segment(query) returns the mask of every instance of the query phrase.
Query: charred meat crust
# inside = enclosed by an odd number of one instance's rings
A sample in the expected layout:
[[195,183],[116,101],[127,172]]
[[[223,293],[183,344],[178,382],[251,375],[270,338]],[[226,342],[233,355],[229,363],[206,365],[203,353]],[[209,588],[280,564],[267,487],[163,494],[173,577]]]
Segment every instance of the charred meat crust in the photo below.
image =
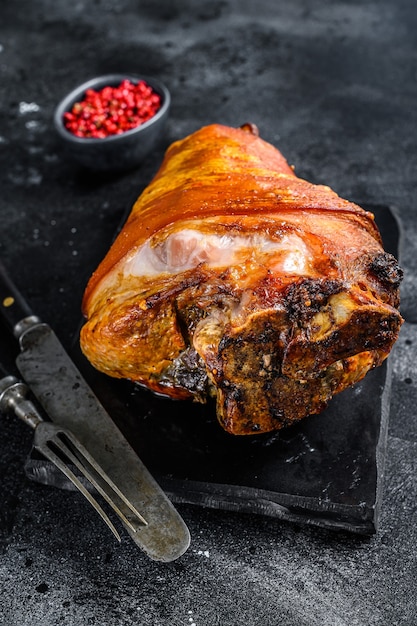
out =
[[373,257],[369,264],[369,271],[375,274],[376,277],[383,283],[391,286],[395,288],[399,287],[403,278],[403,272],[398,262],[393,255],[385,252],[383,252]]
[[[397,312],[391,308],[383,312],[371,306],[354,309],[353,297],[346,297],[343,281],[325,280],[302,280],[288,288],[282,298],[284,305],[278,310],[271,308],[258,311],[248,318],[244,326],[235,327],[226,313],[233,301],[231,297],[224,294],[211,303],[211,308],[204,308],[204,302],[200,298],[200,307],[196,306],[196,289],[179,299],[185,309],[177,313],[183,318],[184,340],[197,348],[187,348],[183,355],[165,370],[162,380],[176,387],[186,386],[200,402],[210,395],[217,395],[217,415],[224,429],[234,434],[250,434],[275,430],[293,423],[308,414],[320,412],[336,392],[362,378],[369,369],[380,364],[399,330],[401,319]],[[344,324],[334,315],[332,297],[342,294],[336,306],[346,306]],[[330,330],[323,334],[323,328],[317,328],[316,316],[328,322]]]
[[161,374],[158,378],[158,383],[162,388],[166,386],[167,388],[175,387],[186,391],[192,394],[194,399],[203,403],[211,396],[212,390],[205,365],[201,357],[192,347],[188,347],[176,358],[172,362]]
[[303,279],[289,286],[284,295],[284,307],[287,311],[290,322],[297,325],[301,325],[321,309],[328,300],[329,296],[341,292],[345,286],[341,280],[329,279]]
[[374,363],[376,355],[370,352],[364,353],[355,364],[354,358],[341,358],[316,372],[314,377],[302,378],[297,371],[296,376],[288,375],[283,372],[282,363],[286,350],[288,335],[284,320],[277,319],[273,312],[269,311],[257,317],[246,331],[232,336],[225,336],[220,342],[217,354],[210,361],[211,375],[218,390],[217,397],[218,417],[225,430],[234,434],[244,435],[272,431],[292,424],[309,414],[317,413],[323,410],[333,395],[342,387],[356,382],[360,370],[357,363],[362,363],[366,371]]

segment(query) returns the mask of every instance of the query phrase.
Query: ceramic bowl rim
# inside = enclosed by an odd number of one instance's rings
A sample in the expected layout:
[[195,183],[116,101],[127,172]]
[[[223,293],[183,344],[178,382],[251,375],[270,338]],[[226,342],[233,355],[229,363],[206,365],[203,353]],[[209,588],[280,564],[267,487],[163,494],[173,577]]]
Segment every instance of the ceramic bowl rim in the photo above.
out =
[[[69,142],[82,146],[89,146],[115,143],[132,136],[139,134],[151,126],[165,115],[169,108],[171,99],[170,93],[166,86],[158,79],[146,75],[138,74],[127,74],[116,73],[98,76],[90,79],[77,86],[72,90],[60,101],[55,110],[54,115],[54,124],[56,129],[62,138]],[[121,80],[129,80],[135,83],[143,80],[159,93],[162,98],[162,103],[160,109],[149,120],[134,128],[117,135],[113,135],[103,138],[90,138],[78,137],[65,128],[63,121],[63,116],[65,112],[69,111],[73,104],[82,98],[85,93],[88,89],[102,88],[108,85],[113,86],[120,84]]]

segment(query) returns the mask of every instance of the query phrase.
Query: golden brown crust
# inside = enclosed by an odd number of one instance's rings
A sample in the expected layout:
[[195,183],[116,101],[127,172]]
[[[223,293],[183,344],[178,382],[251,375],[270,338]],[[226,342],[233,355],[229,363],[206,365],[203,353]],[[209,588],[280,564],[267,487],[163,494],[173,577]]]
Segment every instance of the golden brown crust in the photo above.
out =
[[[275,430],[323,409],[332,396],[360,380],[387,357],[403,322],[398,311],[401,272],[395,259],[384,251],[372,214],[343,199],[326,186],[314,185],[296,177],[282,155],[247,126],[240,130],[213,124],[170,146],[158,174],[136,202],[121,233],[90,280],[82,303],[87,321],[81,332],[81,348],[94,366],[112,376],[128,378],[174,398],[217,399],[217,416],[224,429],[234,434],[251,434]],[[194,264],[181,261],[177,270],[168,267],[169,246],[187,245],[181,238],[185,232],[209,245],[231,247],[233,260],[214,263],[203,255]],[[151,270],[146,269],[146,253],[152,256]]]
[[341,198],[327,186],[315,185],[298,178],[279,151],[250,131],[218,125],[210,125],[171,145],[156,176],[137,200],[124,227],[106,256],[91,277],[83,298],[83,312],[88,317],[90,297],[101,281],[125,255],[165,227],[181,219],[202,219],[210,216],[235,215],[238,221],[239,216],[268,213],[281,214],[292,211],[328,211],[344,213],[357,220],[379,241],[379,234],[371,214],[356,205]]

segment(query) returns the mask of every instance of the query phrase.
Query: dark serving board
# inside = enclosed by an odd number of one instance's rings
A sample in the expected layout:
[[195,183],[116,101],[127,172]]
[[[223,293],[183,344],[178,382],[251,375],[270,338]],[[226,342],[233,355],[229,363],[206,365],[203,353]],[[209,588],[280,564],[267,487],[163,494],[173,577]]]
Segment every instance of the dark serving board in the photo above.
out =
[[[279,519],[366,534],[376,533],[381,500],[381,488],[384,472],[387,429],[390,401],[390,370],[389,359],[357,385],[333,398],[326,410],[319,415],[311,416],[291,427],[273,434],[238,437],[228,434],[218,425],[212,405],[201,405],[186,401],[174,401],[158,397],[126,381],[112,379],[95,371],[81,354],[76,340],[73,357],[97,395],[139,456],[174,502],[222,509],[261,514]],[[374,213],[387,251],[399,257],[400,235],[398,220],[389,208],[381,206],[364,206]],[[63,487],[67,486],[51,467],[32,454],[26,464],[26,472],[31,479]]]

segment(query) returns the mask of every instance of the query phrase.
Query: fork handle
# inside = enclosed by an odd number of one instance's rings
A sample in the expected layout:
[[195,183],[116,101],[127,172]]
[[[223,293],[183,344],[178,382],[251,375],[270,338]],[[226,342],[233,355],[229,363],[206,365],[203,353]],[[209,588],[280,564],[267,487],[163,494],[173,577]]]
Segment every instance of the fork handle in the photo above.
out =
[[10,332],[18,339],[25,328],[35,323],[40,323],[41,321],[38,317],[33,314],[28,304],[10,277],[2,260],[0,258],[0,312]]
[[44,421],[33,403],[27,397],[29,393],[29,389],[25,383],[13,376],[5,376],[0,381],[0,412],[7,413],[12,411],[15,415],[21,419],[34,430],[41,421]]

